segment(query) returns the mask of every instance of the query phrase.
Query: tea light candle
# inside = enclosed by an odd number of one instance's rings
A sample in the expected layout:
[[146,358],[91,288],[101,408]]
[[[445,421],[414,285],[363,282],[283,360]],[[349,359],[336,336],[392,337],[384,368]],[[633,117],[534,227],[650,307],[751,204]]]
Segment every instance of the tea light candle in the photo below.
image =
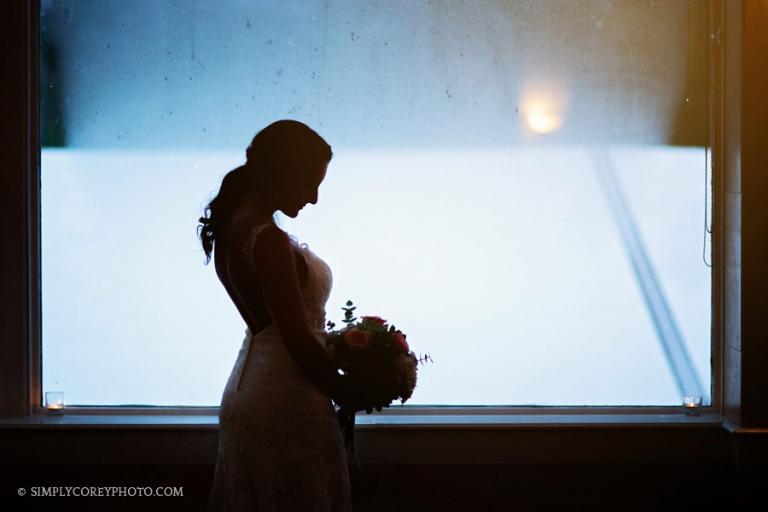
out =
[[702,397],[698,396],[687,396],[683,398],[683,404],[686,414],[691,415],[698,415],[700,409],[702,405]]
[[45,392],[45,407],[48,414],[62,414],[64,406],[64,393],[59,391],[52,391],[48,392]]

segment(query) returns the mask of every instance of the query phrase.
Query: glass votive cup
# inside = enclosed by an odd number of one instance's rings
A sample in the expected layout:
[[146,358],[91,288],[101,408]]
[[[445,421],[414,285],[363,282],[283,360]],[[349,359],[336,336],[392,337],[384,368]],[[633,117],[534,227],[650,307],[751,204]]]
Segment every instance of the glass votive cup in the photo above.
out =
[[685,396],[683,399],[683,409],[687,415],[699,415],[703,400],[701,396]]
[[65,405],[64,402],[64,393],[60,391],[49,391],[45,393],[45,403],[44,405],[46,409],[48,414],[62,414]]

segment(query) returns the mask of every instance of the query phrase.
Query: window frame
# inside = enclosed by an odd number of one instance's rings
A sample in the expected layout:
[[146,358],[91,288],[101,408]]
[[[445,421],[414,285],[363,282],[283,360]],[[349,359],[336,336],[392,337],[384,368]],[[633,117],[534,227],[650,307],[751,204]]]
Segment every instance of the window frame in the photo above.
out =
[[[713,65],[713,104],[710,110],[712,118],[712,202],[713,224],[712,251],[712,334],[711,343],[712,365],[712,405],[702,408],[699,420],[686,416],[679,406],[513,406],[509,407],[487,406],[460,407],[450,406],[419,406],[393,407],[371,415],[358,414],[358,424],[484,425],[489,423],[490,417],[509,418],[509,425],[533,425],[616,424],[620,418],[623,425],[646,425],[650,423],[689,425],[693,423],[723,423],[724,374],[723,357],[724,337],[723,318],[727,300],[723,257],[725,253],[723,229],[724,223],[725,176],[739,173],[740,169],[725,158],[725,143],[732,145],[741,142],[724,132],[723,125],[727,112],[721,89],[725,82],[724,66],[725,52],[721,40],[709,62]],[[23,48],[26,61],[24,77],[25,93],[22,114],[25,118],[23,168],[20,172],[25,193],[19,206],[24,213],[22,253],[26,272],[21,282],[23,302],[21,307],[23,320],[22,339],[11,347],[4,348],[6,360],[22,363],[20,380],[18,373],[0,372],[0,386],[16,395],[0,402],[0,415],[18,418],[20,423],[57,422],[46,417],[42,400],[40,202],[39,74],[39,24],[40,0],[33,0],[16,9],[24,21],[17,30],[23,32]],[[125,416],[134,416],[148,425],[158,424],[152,417],[181,417],[198,416],[205,422],[218,415],[218,407],[95,407],[68,407],[66,413],[75,423],[80,415],[84,424],[106,424],[123,422]],[[740,3],[712,0],[713,27],[718,39],[724,33],[725,13],[740,12]],[[10,329],[0,328],[3,335],[13,334]]]

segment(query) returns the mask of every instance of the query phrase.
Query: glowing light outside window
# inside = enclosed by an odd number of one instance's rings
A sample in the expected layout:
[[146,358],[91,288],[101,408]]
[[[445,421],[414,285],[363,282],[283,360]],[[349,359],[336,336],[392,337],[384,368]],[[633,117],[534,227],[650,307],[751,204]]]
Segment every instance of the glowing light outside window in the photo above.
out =
[[555,131],[559,129],[563,123],[563,119],[565,107],[563,98],[557,99],[554,94],[543,91],[534,91],[523,93],[522,102],[523,111],[528,128],[533,132],[537,134],[547,134]]

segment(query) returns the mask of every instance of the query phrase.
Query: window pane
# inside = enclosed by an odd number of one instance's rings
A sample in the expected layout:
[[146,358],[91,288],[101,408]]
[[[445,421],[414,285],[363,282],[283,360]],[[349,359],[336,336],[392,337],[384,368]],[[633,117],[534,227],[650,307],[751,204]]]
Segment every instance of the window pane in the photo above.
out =
[[317,204],[280,224],[324,259],[333,270],[334,286],[326,308],[328,319],[339,322],[345,300],[353,299],[362,314],[380,314],[405,331],[416,353],[428,352],[435,362],[421,367],[417,390],[408,404],[479,405],[676,405],[689,393],[710,400],[710,258],[705,239],[708,127],[708,3],[694,0],[662,3],[629,1],[319,2],[57,0],[43,2],[41,72],[42,150],[43,389],[64,391],[67,404],[217,405],[243,338],[245,325],[204,259],[196,235],[197,219],[226,172],[244,161],[244,151],[254,133],[276,119],[294,118],[313,126],[333,147],[334,155]]

